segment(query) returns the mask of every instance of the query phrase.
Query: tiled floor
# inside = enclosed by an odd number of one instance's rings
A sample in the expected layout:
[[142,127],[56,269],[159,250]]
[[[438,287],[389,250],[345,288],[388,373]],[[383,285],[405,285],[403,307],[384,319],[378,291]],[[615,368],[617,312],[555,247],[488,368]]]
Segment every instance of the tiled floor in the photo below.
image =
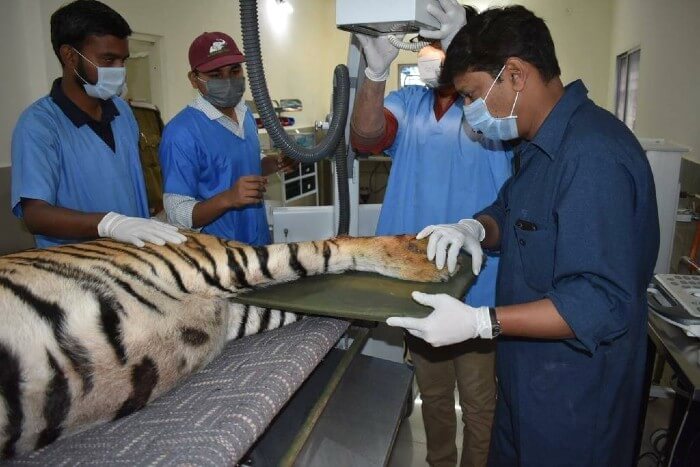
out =
[[638,465],[640,467],[655,467],[662,464],[657,463],[660,453],[652,446],[651,442],[652,434],[657,438],[661,439],[657,443],[657,447],[662,448],[665,441],[664,431],[668,426],[672,408],[672,400],[667,398],[661,398],[657,399],[651,399],[648,404],[646,420]]
[[[418,395],[414,401],[414,408],[412,414],[401,424],[388,466],[391,467],[411,467],[426,466],[426,439],[421,410],[420,400]],[[458,425],[457,430],[456,442],[459,456],[461,456],[462,433],[463,425],[461,421],[461,408],[456,403],[456,416]]]
[[[412,414],[401,424],[390,460],[388,464],[389,467],[413,467],[426,466],[426,442],[420,404],[420,399],[416,397]],[[648,405],[645,427],[640,454],[651,452],[655,453],[641,457],[638,463],[639,467],[656,467],[657,454],[651,444],[650,437],[653,433],[668,426],[668,421],[671,411],[671,399],[651,399]],[[458,427],[456,440],[459,453],[461,456],[462,429],[461,411],[457,403],[456,405]]]

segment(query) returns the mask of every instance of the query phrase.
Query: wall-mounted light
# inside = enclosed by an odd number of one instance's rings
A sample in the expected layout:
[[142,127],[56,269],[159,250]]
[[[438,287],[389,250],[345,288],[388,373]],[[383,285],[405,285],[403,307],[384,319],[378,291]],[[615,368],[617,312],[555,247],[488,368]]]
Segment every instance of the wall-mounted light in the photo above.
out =
[[293,7],[288,0],[267,0],[266,3],[267,16],[273,35],[279,38],[286,38],[288,25],[293,11]]
[[284,13],[288,15],[292,14],[294,10],[293,7],[288,0],[276,0],[277,5],[280,10]]

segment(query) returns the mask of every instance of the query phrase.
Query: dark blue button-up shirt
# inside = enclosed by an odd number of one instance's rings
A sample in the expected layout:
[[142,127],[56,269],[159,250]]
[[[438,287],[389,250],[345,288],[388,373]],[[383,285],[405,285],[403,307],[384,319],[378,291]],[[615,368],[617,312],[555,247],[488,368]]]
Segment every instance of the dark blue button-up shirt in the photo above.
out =
[[496,203],[481,212],[497,220],[501,234],[501,261],[497,286],[497,305],[519,304],[549,298],[576,336],[567,340],[501,339],[497,360],[500,398],[496,424],[501,426],[501,441],[496,428],[494,450],[506,453],[505,442],[523,465],[561,465],[575,459],[578,465],[630,465],[640,405],[646,341],[646,287],[652,275],[659,244],[659,229],[653,176],[644,152],[634,135],[615,117],[591,101],[581,80],[569,85],[532,140],[523,142],[515,149],[521,160],[520,171],[503,188]]

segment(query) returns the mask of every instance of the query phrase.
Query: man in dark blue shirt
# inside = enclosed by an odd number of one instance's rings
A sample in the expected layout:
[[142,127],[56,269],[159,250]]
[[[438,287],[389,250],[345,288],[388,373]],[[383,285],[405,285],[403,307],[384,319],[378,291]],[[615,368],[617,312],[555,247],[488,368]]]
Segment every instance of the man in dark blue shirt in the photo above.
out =
[[563,86],[551,36],[543,20],[521,6],[487,10],[476,17],[458,33],[447,52],[442,79],[451,81],[465,98],[464,115],[470,126],[492,139],[521,140],[515,151],[520,160],[519,172],[504,185],[495,204],[456,224],[429,226],[418,237],[430,236],[428,254],[440,265],[451,262],[462,247],[473,255],[482,255],[481,247],[501,252],[496,308],[474,308],[448,296],[413,293],[416,301],[435,308],[425,319],[389,318],[389,324],[406,327],[409,332],[438,347],[477,337],[493,338],[502,333],[497,350],[498,399],[489,460],[490,465],[579,465],[633,465],[635,439],[641,403],[646,342],[646,286],[651,278],[658,251],[659,229],[653,177],[645,155],[634,135],[615,117],[589,100],[582,81]]

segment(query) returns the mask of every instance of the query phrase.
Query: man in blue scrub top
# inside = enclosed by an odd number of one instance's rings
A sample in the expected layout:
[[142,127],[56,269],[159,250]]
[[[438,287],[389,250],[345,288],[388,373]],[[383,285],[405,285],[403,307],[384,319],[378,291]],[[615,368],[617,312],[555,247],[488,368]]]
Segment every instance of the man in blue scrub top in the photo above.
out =
[[646,156],[634,135],[623,123],[591,101],[581,80],[563,86],[551,36],[543,20],[520,5],[487,10],[470,21],[456,36],[447,53],[443,74],[465,98],[465,118],[486,136],[507,139],[522,138],[515,155],[521,159],[521,170],[506,184],[494,204],[459,224],[430,226],[422,235],[430,235],[430,248],[442,261],[462,248],[480,255],[479,241],[487,250],[501,250],[501,260],[497,286],[497,308],[472,307],[444,295],[413,294],[415,300],[435,309],[426,319],[389,318],[389,324],[402,326],[436,347],[475,338],[491,339],[500,334],[497,355],[498,398],[489,463],[495,466],[559,466],[563,465],[624,466],[636,464],[635,441],[640,413],[646,345],[646,287],[653,273],[659,245],[659,231],[654,182]]
[[[462,101],[452,85],[439,86],[438,75],[449,37],[418,52],[418,66],[421,77],[428,86],[406,86],[384,98],[385,86],[390,64],[399,52],[384,38],[360,37],[368,65],[351,122],[353,144],[361,152],[372,153],[386,152],[393,160],[376,234],[417,234],[425,225],[454,222],[472,215],[494,202],[503,183],[512,175],[511,154],[497,141],[490,141],[463,127]],[[416,372],[427,443],[427,463],[432,466],[453,466],[457,464],[455,405],[455,385],[458,390],[464,428],[461,466],[481,466],[486,464],[495,404],[494,343],[490,341],[472,341],[437,350],[409,334],[406,340]],[[471,303],[494,306],[498,257],[490,254],[466,299]],[[455,34],[464,23],[466,10],[455,1],[442,1],[446,19],[458,19],[458,24],[444,27]],[[479,274],[482,258],[480,254],[474,261],[474,273]]]
[[123,88],[125,76],[124,63],[129,54],[127,37],[132,33],[129,26],[117,12],[97,1],[78,0],[59,9],[51,16],[51,37],[53,48],[62,66],[62,77],[54,81],[50,94],[38,100],[23,112],[14,131],[12,141],[12,211],[18,218],[23,218],[39,248],[81,241],[99,236],[108,237],[142,246],[147,242],[162,244],[167,242],[181,243],[185,238],[175,227],[148,219],[147,199],[138,148],[139,130],[128,104],[118,97]]
[[270,238],[263,199],[267,183],[265,176],[278,170],[289,171],[295,169],[296,163],[288,158],[265,157],[261,163],[260,148],[255,120],[242,99],[245,87],[242,64],[246,59],[231,37],[221,32],[206,32],[197,37],[190,46],[189,59],[191,70],[188,75],[191,85],[201,93],[192,103],[176,115],[165,127],[159,150],[164,184],[164,205],[169,220],[176,225],[191,228],[200,228],[203,232],[253,245],[269,244]]

